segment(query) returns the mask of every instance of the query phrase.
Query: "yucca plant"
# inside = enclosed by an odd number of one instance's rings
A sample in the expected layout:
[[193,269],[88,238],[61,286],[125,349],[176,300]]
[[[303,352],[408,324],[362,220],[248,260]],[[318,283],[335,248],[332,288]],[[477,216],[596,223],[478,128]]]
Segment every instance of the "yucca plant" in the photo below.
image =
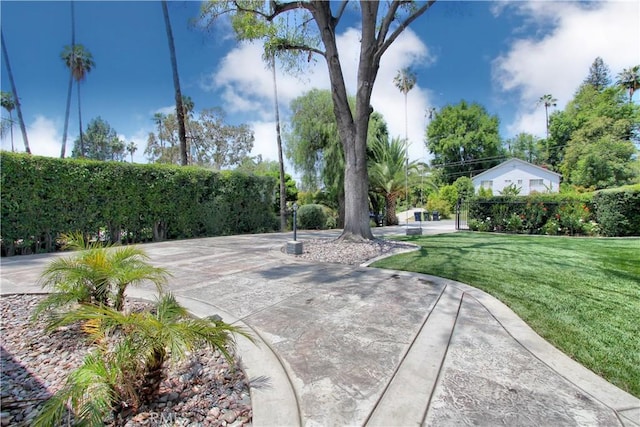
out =
[[34,318],[46,311],[51,311],[75,303],[109,306],[122,311],[127,287],[149,281],[156,285],[159,292],[167,281],[169,274],[166,269],[152,266],[148,261],[148,257],[142,249],[133,246],[119,247],[104,246],[99,243],[88,243],[80,233],[62,236],[68,242],[64,247],[81,250],[77,255],[55,259],[48,266],[42,275],[41,283],[44,288],[49,288],[54,291],[39,304],[34,313]]
[[63,389],[47,402],[37,419],[36,425],[60,425],[69,404],[75,422],[79,425],[102,425],[111,413],[114,420],[118,420],[121,412],[126,408],[136,411],[141,402],[150,402],[157,395],[161,383],[165,378],[164,366],[169,357],[176,360],[182,359],[195,349],[203,346],[219,351],[230,361],[234,333],[253,339],[241,328],[210,318],[192,318],[171,294],[160,294],[152,311],[124,313],[110,307],[87,304],[81,304],[75,309],[57,316],[48,327],[53,329],[76,322],[89,322],[94,326],[90,332],[93,342],[99,343],[97,350],[85,358],[83,365],[69,376]]

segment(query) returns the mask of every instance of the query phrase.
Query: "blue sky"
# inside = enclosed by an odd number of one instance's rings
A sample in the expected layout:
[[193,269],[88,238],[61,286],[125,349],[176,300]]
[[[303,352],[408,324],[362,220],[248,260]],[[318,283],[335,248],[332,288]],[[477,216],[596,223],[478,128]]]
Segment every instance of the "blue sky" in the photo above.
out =
[[[418,75],[416,87],[408,94],[410,155],[414,159],[428,156],[423,141],[427,107],[439,107],[462,100],[483,104],[490,113],[499,115],[503,139],[523,131],[544,137],[544,111],[535,101],[548,92],[558,99],[558,108],[564,107],[588,72],[589,66],[598,55],[609,65],[613,77],[624,68],[640,63],[640,1],[583,2],[532,1],[440,1],[405,32],[384,55],[372,99],[373,107],[384,115],[393,136],[404,136],[404,98],[392,82],[397,70],[411,66]],[[76,42],[84,44],[93,54],[96,66],[82,86],[83,123],[99,116],[108,121],[124,140],[137,142],[138,150],[133,160],[145,162],[143,153],[148,133],[153,130],[152,115],[158,111],[170,112],[173,104],[173,87],[165,29],[159,1],[84,1],[75,3]],[[277,159],[273,115],[271,76],[262,63],[260,45],[236,43],[227,25],[221,22],[208,30],[189,24],[198,15],[200,2],[170,1],[169,6],[177,52],[183,93],[192,97],[196,110],[219,106],[226,110],[229,123],[251,123],[257,138],[253,153],[273,160]],[[5,1],[0,2],[1,23],[34,155],[60,156],[68,74],[59,54],[70,41],[70,4],[66,1]],[[312,87],[329,88],[325,62],[320,58],[302,78],[278,73],[282,122],[287,123],[289,102]],[[338,29],[338,42],[348,88],[354,91],[358,50],[358,15],[352,8]],[[78,135],[77,109],[74,90],[70,126],[70,142]],[[11,91],[3,62],[0,83],[3,91]],[[16,148],[24,151],[20,131],[14,130]],[[2,141],[3,150],[11,147],[7,136]]]

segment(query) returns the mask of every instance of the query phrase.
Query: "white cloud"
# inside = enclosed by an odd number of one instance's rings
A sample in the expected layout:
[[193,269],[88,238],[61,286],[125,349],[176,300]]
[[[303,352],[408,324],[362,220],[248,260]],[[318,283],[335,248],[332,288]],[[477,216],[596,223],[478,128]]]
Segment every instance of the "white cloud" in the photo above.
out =
[[258,121],[250,123],[254,131],[255,140],[253,148],[251,152],[251,156],[262,155],[263,160],[278,160],[278,156],[276,134],[275,122]]
[[508,52],[494,59],[494,80],[503,91],[516,91],[521,101],[514,121],[508,125],[508,131],[513,134],[523,131],[532,133],[542,137],[545,133],[544,108],[537,105],[537,101],[543,94],[551,94],[558,99],[558,108],[564,108],[588,73],[589,66],[599,55],[610,68],[613,80],[622,69],[640,63],[640,51],[637,44],[640,39],[640,3],[620,1],[589,3],[569,2],[548,2],[531,1],[509,3],[507,7],[513,7],[517,13],[523,16],[528,24],[546,28],[553,26],[544,36],[535,35],[517,39],[512,44]]
[[[54,157],[59,157],[60,155],[62,137],[58,131],[58,127],[55,121],[46,117],[41,115],[37,115],[35,121],[27,125],[27,136],[29,143],[31,153],[35,155]],[[13,131],[14,137],[14,146],[17,152],[24,152],[25,150],[22,134],[19,125],[15,122]],[[11,143],[10,134],[8,131],[2,140],[2,150],[11,151]],[[72,149],[74,137],[69,135],[67,139],[67,147],[66,151],[69,155]]]
[[[273,84],[271,71],[265,67],[262,57],[262,46],[257,43],[247,43],[231,51],[225,56],[219,69],[209,78],[203,88],[209,90],[222,89],[226,111],[259,118],[253,123],[257,141],[253,154],[262,154],[265,159],[277,159],[274,143],[271,149],[259,142],[258,135],[267,129],[275,129],[272,123],[267,125],[273,118]],[[399,69],[411,66],[418,68],[430,65],[434,60],[427,47],[409,28],[396,40],[385,54],[381,62],[371,101],[374,108],[385,116],[391,136],[405,137],[404,95],[393,85],[393,79]],[[297,77],[278,71],[277,79],[279,103],[283,122],[287,120],[288,106],[293,99],[313,88],[328,89],[330,85],[326,63],[320,57],[316,63],[310,63],[308,69],[303,76]],[[425,152],[422,141],[426,121],[424,113],[429,103],[429,91],[419,81],[408,96],[410,155],[411,159],[422,158]],[[355,94],[360,43],[360,30],[353,28],[349,28],[337,37],[337,41],[345,83],[350,94]],[[271,140],[275,142],[275,130],[272,131]],[[251,72],[238,72],[238,70],[251,70]]]

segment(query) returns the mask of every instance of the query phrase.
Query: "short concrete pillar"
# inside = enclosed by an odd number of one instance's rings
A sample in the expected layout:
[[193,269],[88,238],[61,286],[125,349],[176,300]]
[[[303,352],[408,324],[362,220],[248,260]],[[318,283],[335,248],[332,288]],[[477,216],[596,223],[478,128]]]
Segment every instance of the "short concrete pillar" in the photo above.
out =
[[286,253],[292,255],[299,255],[303,253],[303,242],[297,241],[288,241],[286,245]]
[[422,228],[414,227],[407,227],[406,230],[406,235],[422,235]]

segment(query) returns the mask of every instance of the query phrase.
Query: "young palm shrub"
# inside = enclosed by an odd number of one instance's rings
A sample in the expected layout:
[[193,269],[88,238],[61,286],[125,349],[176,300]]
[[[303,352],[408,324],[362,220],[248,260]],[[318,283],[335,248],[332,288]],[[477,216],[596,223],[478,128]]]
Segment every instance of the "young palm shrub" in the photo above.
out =
[[119,311],[123,308],[125,293],[128,286],[141,284],[146,281],[154,283],[160,293],[169,275],[166,269],[155,267],[149,264],[148,257],[142,249],[132,246],[114,248],[94,243],[87,243],[82,235],[78,234],[63,236],[68,242],[66,246],[75,249],[83,249],[76,256],[54,259],[44,271],[41,281],[43,288],[49,288],[54,291],[39,304],[34,313],[34,318],[46,311],[50,311],[76,303],[110,306]]
[[219,351],[230,361],[233,344],[233,334],[239,334],[252,340],[248,333],[240,328],[212,318],[192,318],[171,294],[161,294],[152,311],[125,313],[118,311],[111,307],[81,304],[75,309],[56,317],[49,327],[53,329],[79,321],[95,325],[90,334],[94,342],[98,343],[97,350],[86,357],[82,366],[68,377],[65,386],[47,402],[36,420],[35,426],[59,425],[66,413],[66,405],[70,407],[75,422],[81,425],[102,426],[110,415],[116,422],[124,410],[136,411],[141,403],[151,401],[157,394],[166,374],[163,368],[169,358],[177,360],[183,359],[191,351],[202,346]]

